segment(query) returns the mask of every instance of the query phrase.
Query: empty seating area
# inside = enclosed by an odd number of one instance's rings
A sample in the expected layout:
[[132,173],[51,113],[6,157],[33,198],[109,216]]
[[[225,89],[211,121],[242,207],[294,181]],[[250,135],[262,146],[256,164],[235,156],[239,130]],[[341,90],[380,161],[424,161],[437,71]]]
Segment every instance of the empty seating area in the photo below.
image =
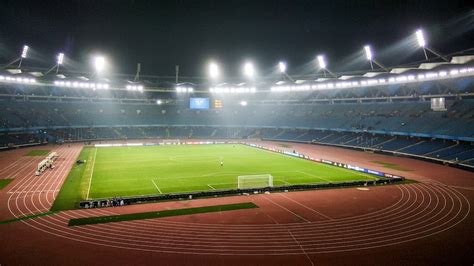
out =
[[[232,106],[218,110],[191,110],[179,104],[160,105],[152,104],[112,103],[88,101],[73,102],[61,101],[16,101],[0,100],[0,146],[6,146],[45,140],[54,141],[62,140],[67,141],[103,139],[137,139],[160,138],[192,139],[253,138],[318,143],[381,150],[451,161],[457,161],[470,165],[474,163],[474,147],[468,139],[474,138],[474,99],[452,101],[447,112],[435,112],[430,109],[429,102],[410,101],[404,102],[316,104],[258,104],[245,106]],[[452,141],[458,137],[464,138],[464,141]]]
[[[191,110],[181,105],[132,104],[117,103],[81,102],[0,101],[0,129],[41,127],[42,128],[67,127],[132,126],[220,126],[266,127],[285,128],[301,128],[351,130],[388,132],[401,132],[464,137],[474,137],[474,100],[460,100],[454,102],[449,108],[447,112],[435,112],[431,110],[429,102],[359,103],[318,104],[312,105],[304,104],[292,105],[274,104],[258,104],[244,108],[232,106],[221,110]],[[300,138],[304,140],[310,140],[310,135],[289,130],[282,134],[284,138]],[[342,139],[334,141],[338,143],[351,140]]]

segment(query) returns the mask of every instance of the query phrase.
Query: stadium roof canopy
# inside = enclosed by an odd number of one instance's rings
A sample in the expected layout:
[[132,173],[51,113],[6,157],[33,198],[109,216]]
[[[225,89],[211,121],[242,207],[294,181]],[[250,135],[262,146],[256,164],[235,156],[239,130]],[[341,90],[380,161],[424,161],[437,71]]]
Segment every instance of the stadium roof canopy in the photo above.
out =
[[42,86],[102,90],[107,90],[111,89],[142,92],[146,90],[183,93],[198,92],[234,94],[256,93],[262,91],[282,92],[289,91],[300,91],[321,90],[339,88],[353,88],[419,82],[430,80],[449,79],[468,76],[474,76],[474,55],[463,55],[461,56],[453,56],[449,62],[427,62],[414,66],[392,68],[389,72],[373,70],[355,75],[342,73],[334,77],[324,76],[320,74],[310,77],[289,79],[284,76],[277,78],[257,79],[250,81],[233,83],[229,82],[214,83],[204,78],[197,81],[187,82],[186,77],[182,77],[183,82],[179,83],[171,82],[170,77],[148,76],[142,76],[138,82],[130,76],[124,75],[111,75],[107,78],[96,76],[90,73],[81,73],[67,72],[55,73],[30,69],[23,69],[13,68],[0,70],[0,83],[19,84],[27,86]]

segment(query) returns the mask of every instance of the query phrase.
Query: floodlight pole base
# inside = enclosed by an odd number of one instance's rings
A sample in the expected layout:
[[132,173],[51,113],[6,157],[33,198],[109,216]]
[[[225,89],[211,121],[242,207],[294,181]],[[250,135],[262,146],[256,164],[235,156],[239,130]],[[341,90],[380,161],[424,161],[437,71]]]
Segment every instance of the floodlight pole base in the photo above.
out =
[[46,72],[45,72],[44,76],[45,75],[49,74],[52,70],[56,68],[56,73],[58,73],[59,65],[55,66],[54,66],[51,68]]
[[377,61],[375,60],[371,60],[371,65],[372,67],[372,62],[382,69],[387,72],[389,72],[389,69],[387,68],[383,65]]
[[16,59],[7,64],[2,67],[3,69],[6,68],[11,65],[17,62],[22,58],[20,57],[21,58],[16,58]]
[[425,49],[427,50],[438,57],[442,59],[446,62],[450,62],[449,59],[439,53],[432,49],[428,47],[425,47],[423,50],[425,51],[425,55],[426,57],[426,53]]
[[291,81],[294,82],[294,79],[289,76],[285,71],[283,74],[284,79],[285,78],[286,78]]
[[423,50],[425,57],[426,60],[429,60],[425,47],[423,47]]
[[337,75],[336,75],[332,72],[326,68],[323,68],[322,70],[325,77],[326,77],[326,72],[331,76],[334,78],[337,78]]

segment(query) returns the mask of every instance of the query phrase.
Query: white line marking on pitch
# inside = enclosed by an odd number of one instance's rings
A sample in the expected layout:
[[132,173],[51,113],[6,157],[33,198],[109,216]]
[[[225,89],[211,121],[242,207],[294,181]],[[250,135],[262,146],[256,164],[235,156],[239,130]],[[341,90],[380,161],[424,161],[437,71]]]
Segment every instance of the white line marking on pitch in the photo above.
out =
[[211,189],[216,190],[214,187],[209,184],[206,185],[209,186]]
[[159,192],[161,194],[163,194],[159,187],[157,185],[152,178],[151,180],[155,187]]
[[90,180],[87,193],[86,199],[89,199],[89,195],[92,181],[93,174],[95,162],[97,152],[97,148],[95,148],[94,158],[93,160],[91,173],[90,178]]

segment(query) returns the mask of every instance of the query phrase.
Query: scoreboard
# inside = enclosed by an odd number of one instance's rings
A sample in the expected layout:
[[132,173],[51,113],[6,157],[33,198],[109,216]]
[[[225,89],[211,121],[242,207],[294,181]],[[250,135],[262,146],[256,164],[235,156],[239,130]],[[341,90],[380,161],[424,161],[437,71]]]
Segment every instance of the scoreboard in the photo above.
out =
[[204,109],[209,109],[209,98],[190,98],[190,109],[197,109],[201,110]]
[[214,109],[219,109],[223,108],[223,104],[222,100],[218,99],[214,99],[213,103],[214,103],[213,105]]
[[211,99],[209,98],[203,98],[205,97],[199,98],[192,97],[190,98],[189,99],[189,108],[193,110],[206,110],[211,108],[215,109],[219,109],[223,108],[223,101],[220,99],[212,99],[212,107],[211,104]]

